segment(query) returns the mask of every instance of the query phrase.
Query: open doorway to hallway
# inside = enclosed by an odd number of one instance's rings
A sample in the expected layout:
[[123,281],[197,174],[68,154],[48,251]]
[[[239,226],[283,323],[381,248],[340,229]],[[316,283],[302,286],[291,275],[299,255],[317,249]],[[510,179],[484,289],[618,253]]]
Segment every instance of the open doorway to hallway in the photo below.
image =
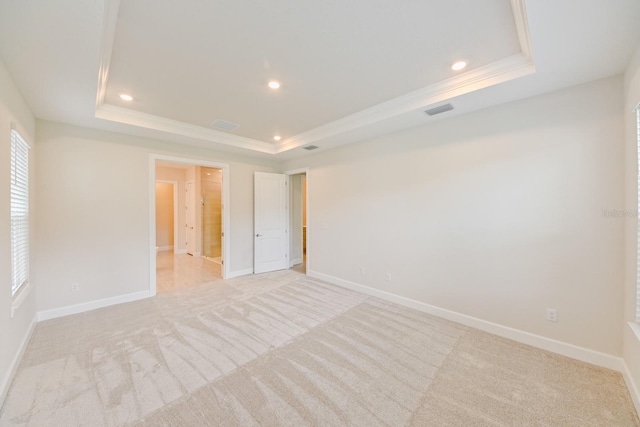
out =
[[155,160],[155,235],[156,249],[155,264],[156,292],[162,292],[183,289],[218,280],[223,278],[224,253],[223,224],[223,168],[169,161]]
[[290,249],[291,257],[290,268],[301,273],[306,274],[307,270],[307,175],[305,171],[300,173],[289,174],[290,182],[290,227],[291,231],[290,236]]

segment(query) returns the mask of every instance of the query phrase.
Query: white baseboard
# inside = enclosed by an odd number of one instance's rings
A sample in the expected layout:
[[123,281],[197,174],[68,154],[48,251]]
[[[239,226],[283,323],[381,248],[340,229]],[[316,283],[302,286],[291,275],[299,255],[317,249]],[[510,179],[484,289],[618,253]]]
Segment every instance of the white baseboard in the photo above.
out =
[[253,270],[254,269],[250,268],[248,269],[233,271],[228,273],[225,279],[229,279],[242,276],[249,275],[253,274]]
[[295,259],[290,262],[290,267],[292,267],[300,264],[304,261],[301,259]]
[[150,297],[150,291],[148,290],[138,292],[102,299],[79,304],[52,309],[38,312],[37,317],[38,321],[42,321],[61,317],[80,313],[122,303],[130,302]]
[[606,368],[622,372],[625,368],[622,358],[538,335],[498,324],[424,303],[394,294],[313,271],[307,271],[309,276],[352,290],[405,306],[493,334],[555,353]]
[[157,250],[160,251],[169,251],[173,250],[173,246],[161,246],[163,247],[158,247]]
[[0,384],[0,408],[2,408],[11,384],[16,373],[25,351],[35,328],[37,321],[37,315],[35,313],[28,330],[23,339],[13,359],[5,376]]
[[622,362],[623,368],[621,372],[624,378],[626,384],[629,391],[635,407],[636,411],[640,418],[640,390],[634,380],[628,368],[627,364],[624,361]]
[[179,250],[174,250],[174,255],[176,255],[187,254],[187,250],[185,249],[177,249]]

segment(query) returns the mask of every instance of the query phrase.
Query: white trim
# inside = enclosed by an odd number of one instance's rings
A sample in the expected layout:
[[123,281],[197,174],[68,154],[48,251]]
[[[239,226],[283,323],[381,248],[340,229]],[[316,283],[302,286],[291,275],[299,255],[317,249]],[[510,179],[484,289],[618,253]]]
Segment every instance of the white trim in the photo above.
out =
[[105,0],[104,3],[103,29],[101,42],[97,92],[96,101],[96,111],[103,105],[106,94],[107,84],[116,30],[120,0]]
[[512,11],[522,53],[527,57],[532,58],[532,51],[528,21],[526,10],[525,0],[511,0]]
[[214,142],[270,154],[277,154],[324,139],[328,138],[415,110],[421,109],[433,104],[533,73],[536,69],[531,54],[531,43],[524,0],[511,0],[511,6],[521,51],[517,54],[417,90],[312,129],[277,143],[266,142],[218,131],[204,127],[165,118],[105,103],[109,70],[116,30],[120,0],[105,0],[105,4],[95,116],[103,119],[190,137],[205,141]]
[[14,318],[15,313],[22,304],[26,299],[26,298],[30,293],[34,287],[34,286],[30,280],[27,284],[20,288],[15,295],[13,295],[11,310],[11,318]]
[[305,174],[309,172],[309,167],[302,167],[304,168],[300,168],[289,170],[284,172],[285,175],[290,175]]
[[38,321],[42,321],[66,316],[85,312],[118,304],[136,301],[151,297],[150,290],[147,290],[121,295],[87,302],[38,312],[37,317]]
[[535,67],[531,58],[522,54],[517,54],[426,87],[379,104],[317,127],[287,139],[279,144],[275,154],[280,153],[376,123],[409,112],[422,109],[440,102],[472,92],[512,80],[535,72]]
[[253,268],[252,268],[241,270],[229,272],[226,279],[230,279],[242,276],[251,275],[252,275],[254,271]]
[[408,307],[474,328],[522,343],[585,362],[621,372],[623,371],[623,360],[619,357],[592,350],[502,325],[424,303],[384,291],[317,272],[306,270],[309,276],[358,292]]
[[173,250],[174,246],[165,246],[161,247],[157,247],[157,250],[158,252],[163,251],[169,251]]
[[[640,217],[636,221],[637,230],[636,237],[636,272],[635,295],[635,308],[634,319],[636,322],[640,322],[640,237]],[[636,148],[636,165],[638,174],[636,184],[636,195],[640,194],[640,167],[637,166],[640,165],[640,105],[639,103],[635,110],[635,139],[634,137]],[[636,202],[636,208],[639,208],[640,198]],[[640,336],[637,332],[637,330],[634,330],[637,336]]]
[[10,364],[7,372],[0,385],[0,408],[2,408],[11,384],[31,338],[37,322],[37,316],[35,313],[28,330]]
[[521,77],[535,72],[535,67],[530,57],[520,53],[423,88],[392,99],[366,109],[306,131],[278,143],[270,143],[214,130],[105,103],[98,104],[95,115],[98,118],[189,137],[233,146],[268,154],[277,154],[332,137],[416,110],[459,96]]
[[622,368],[621,372],[625,381],[626,385],[628,389],[635,407],[636,411],[640,418],[640,390],[634,380],[631,374],[627,364],[623,359],[622,364]]
[[639,324],[635,322],[628,322],[628,325],[632,331],[635,335],[639,342],[640,342],[640,324]]
[[104,103],[96,108],[95,116],[98,118],[164,132],[232,146],[274,155],[276,144],[257,140],[223,132],[183,122],[149,114],[122,107]]
[[178,250],[174,250],[174,255],[178,255],[187,254],[187,250],[185,249],[180,249]]
[[293,267],[302,263],[303,261],[302,259],[298,258],[299,259],[291,260],[290,265],[290,267]]
[[156,243],[156,192],[155,188],[156,176],[156,160],[152,154],[149,159],[149,192],[148,196],[149,200],[149,270],[149,292],[150,296],[155,296],[157,291],[157,262],[156,258],[157,254]]

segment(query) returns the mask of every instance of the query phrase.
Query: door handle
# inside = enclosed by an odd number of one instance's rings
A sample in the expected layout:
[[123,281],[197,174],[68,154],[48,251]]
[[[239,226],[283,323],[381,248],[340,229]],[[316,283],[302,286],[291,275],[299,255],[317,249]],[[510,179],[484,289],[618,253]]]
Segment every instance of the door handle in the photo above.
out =
[[263,235],[260,234],[256,234],[256,237],[260,237]]

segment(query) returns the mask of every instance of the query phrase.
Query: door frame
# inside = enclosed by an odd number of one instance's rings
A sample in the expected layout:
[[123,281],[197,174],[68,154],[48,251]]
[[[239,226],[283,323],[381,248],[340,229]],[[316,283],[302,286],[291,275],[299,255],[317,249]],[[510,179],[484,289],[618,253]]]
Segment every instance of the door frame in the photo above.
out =
[[173,235],[174,233],[174,243],[173,247],[174,255],[176,252],[176,246],[179,240],[178,239],[178,182],[170,180],[156,180],[155,182],[157,183],[172,184],[173,188],[173,202],[174,230]]
[[197,166],[203,166],[221,169],[223,174],[222,189],[223,217],[223,255],[224,263],[221,269],[222,278],[230,277],[231,251],[231,243],[230,188],[230,167],[228,163],[210,161],[151,153],[149,156],[149,179],[148,184],[149,206],[149,290],[150,297],[156,295],[157,281],[156,270],[155,205],[156,160],[165,161],[185,164]]
[[[306,177],[306,186],[307,186],[305,207],[307,228],[306,233],[306,274],[309,275],[311,262],[310,264],[312,249],[311,240],[312,233],[310,217],[311,218],[309,206],[310,194],[309,190],[310,176],[310,167],[304,167],[285,171],[284,174],[288,176],[289,198],[291,199],[293,188],[291,181],[291,176],[304,173]],[[293,223],[293,218],[289,214],[289,229],[291,233]]]

